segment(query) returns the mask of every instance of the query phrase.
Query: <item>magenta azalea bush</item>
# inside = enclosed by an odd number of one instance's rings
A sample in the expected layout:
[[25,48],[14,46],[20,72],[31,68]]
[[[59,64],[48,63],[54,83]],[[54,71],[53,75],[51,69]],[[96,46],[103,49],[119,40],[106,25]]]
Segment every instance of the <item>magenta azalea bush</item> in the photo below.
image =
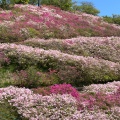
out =
[[70,94],[77,99],[79,99],[79,92],[73,87],[69,84],[56,84],[52,86],[50,86],[50,93],[53,94]]

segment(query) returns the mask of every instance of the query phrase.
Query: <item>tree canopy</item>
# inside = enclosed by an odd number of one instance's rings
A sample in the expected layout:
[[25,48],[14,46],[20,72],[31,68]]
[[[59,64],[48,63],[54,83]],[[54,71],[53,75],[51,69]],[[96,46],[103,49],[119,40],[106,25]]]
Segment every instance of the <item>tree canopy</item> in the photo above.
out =
[[73,6],[73,9],[79,11],[84,12],[88,14],[97,15],[101,12],[100,11],[94,7],[93,3],[89,2],[81,2],[81,5],[80,6],[76,5]]

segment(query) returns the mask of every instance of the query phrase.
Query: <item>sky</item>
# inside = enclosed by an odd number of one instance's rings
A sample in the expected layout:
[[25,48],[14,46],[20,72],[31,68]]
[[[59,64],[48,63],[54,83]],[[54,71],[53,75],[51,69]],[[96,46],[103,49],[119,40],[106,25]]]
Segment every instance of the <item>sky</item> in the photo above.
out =
[[110,16],[112,16],[114,14],[120,15],[120,0],[72,0],[73,2],[76,1],[80,6],[80,3],[84,1],[88,2],[92,2],[95,8],[97,8],[100,12],[99,16],[107,16],[105,15]]

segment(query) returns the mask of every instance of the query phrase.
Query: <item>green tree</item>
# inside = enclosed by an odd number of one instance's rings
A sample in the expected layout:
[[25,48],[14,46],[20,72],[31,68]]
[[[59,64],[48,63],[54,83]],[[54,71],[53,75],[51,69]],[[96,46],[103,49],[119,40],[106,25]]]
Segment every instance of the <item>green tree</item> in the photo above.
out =
[[113,14],[112,17],[108,16],[103,16],[103,20],[109,23],[117,24],[120,25],[120,15]]
[[0,0],[0,8],[6,9],[10,9],[11,8],[10,3],[11,5],[12,0]]
[[88,14],[97,15],[101,12],[100,11],[94,7],[93,3],[89,2],[81,2],[81,5],[80,6],[76,5],[73,6],[73,9],[79,11],[84,12]]
[[107,16],[103,16],[103,20],[109,23],[114,23],[113,18],[106,15]]
[[73,4],[72,0],[41,0],[41,4],[49,5],[53,5],[57,7],[59,7],[63,10],[72,10],[72,6]]
[[38,4],[38,0],[29,0],[29,4],[36,5]]

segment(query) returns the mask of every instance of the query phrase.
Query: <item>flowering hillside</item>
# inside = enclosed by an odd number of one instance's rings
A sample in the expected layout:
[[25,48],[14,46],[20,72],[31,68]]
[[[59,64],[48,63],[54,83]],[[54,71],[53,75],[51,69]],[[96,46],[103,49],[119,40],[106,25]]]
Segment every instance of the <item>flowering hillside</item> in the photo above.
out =
[[120,116],[120,27],[113,24],[109,24],[105,22],[99,16],[88,15],[84,13],[75,13],[59,10],[61,9],[51,6],[43,6],[39,7],[30,5],[16,5],[10,10],[4,10],[0,9],[0,120],[119,120]]
[[120,36],[120,27],[110,24],[103,22],[102,18],[96,16],[90,15],[88,15],[84,13],[74,13],[63,11],[58,8],[56,8],[52,6],[44,6],[40,7],[29,5],[15,5],[13,9],[7,11],[5,10],[0,10],[0,42],[13,42],[27,39],[27,38],[36,36],[40,38],[46,38],[44,39],[53,38],[69,38],[79,36]]

